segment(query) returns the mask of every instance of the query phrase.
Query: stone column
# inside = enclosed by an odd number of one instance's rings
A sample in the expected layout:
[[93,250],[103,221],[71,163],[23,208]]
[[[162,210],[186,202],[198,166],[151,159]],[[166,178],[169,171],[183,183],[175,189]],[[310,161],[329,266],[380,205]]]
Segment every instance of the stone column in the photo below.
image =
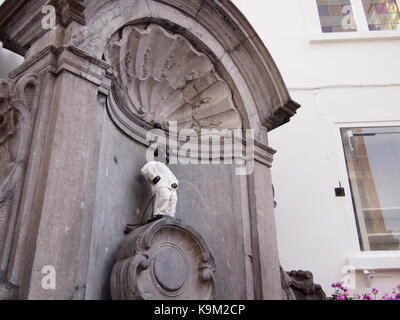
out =
[[[49,131],[50,139],[47,149],[48,165],[44,169],[47,174],[47,180],[43,190],[40,221],[28,295],[28,299],[67,299],[82,298],[86,276],[91,234],[91,220],[94,209],[95,180],[99,154],[97,123],[102,120],[103,106],[98,102],[99,96],[99,88],[108,65],[90,58],[77,50],[63,50],[59,57],[60,64],[53,94],[51,127]],[[55,267],[58,290],[43,290],[42,285],[42,268],[47,265]]]
[[271,166],[275,150],[256,142],[255,147],[255,162],[253,174],[249,176],[248,181],[249,185],[250,219],[252,239],[254,280],[255,299],[270,300],[278,300],[282,299],[282,292],[280,280],[280,264],[278,256],[276,229],[274,210],[274,200],[271,173]]
[[[95,182],[100,148],[100,131],[104,108],[103,93],[107,94],[109,83],[106,73],[109,67],[107,63],[96,59],[73,47],[57,49],[50,47],[25,62],[11,77],[18,78],[27,73],[40,73],[40,92],[38,102],[39,111],[36,120],[26,179],[13,255],[12,282],[21,285],[19,297],[31,299],[82,299],[84,295],[84,287],[86,276],[91,235],[91,221],[94,207]],[[48,290],[42,288],[45,266],[54,267],[56,278],[56,288]]]

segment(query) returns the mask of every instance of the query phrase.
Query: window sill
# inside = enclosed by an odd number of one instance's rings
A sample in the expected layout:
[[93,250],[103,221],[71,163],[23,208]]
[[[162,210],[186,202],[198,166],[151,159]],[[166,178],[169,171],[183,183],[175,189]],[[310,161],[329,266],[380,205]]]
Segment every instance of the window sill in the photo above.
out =
[[337,42],[360,41],[365,41],[388,40],[400,40],[400,31],[396,30],[389,30],[387,31],[365,31],[351,32],[347,32],[339,33],[341,32],[331,33],[317,33],[309,34],[307,38],[310,44],[332,42]]
[[377,270],[400,269],[400,251],[386,251],[388,252],[380,251],[374,252],[364,252],[357,254],[354,258],[349,258],[347,262],[349,266],[353,267],[357,270]]

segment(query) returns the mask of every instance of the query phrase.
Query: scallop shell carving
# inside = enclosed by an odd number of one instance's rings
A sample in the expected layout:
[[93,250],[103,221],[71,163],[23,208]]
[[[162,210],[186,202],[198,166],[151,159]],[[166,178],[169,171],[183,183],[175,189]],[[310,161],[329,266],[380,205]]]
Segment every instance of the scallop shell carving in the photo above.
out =
[[126,26],[109,41],[105,55],[106,60],[112,65],[114,71],[113,92],[114,99],[126,115],[139,117],[150,124],[160,123],[167,130],[167,121],[176,120],[179,128],[242,128],[240,115],[234,104],[231,91],[227,84],[216,72],[213,64],[207,56],[195,50],[189,41],[181,35],[173,34],[155,23],[148,26]]

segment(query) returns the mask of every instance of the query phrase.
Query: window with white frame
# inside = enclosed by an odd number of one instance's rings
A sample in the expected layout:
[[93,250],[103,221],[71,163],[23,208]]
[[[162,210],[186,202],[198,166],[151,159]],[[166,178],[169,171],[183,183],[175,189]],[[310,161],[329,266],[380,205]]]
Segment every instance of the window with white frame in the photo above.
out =
[[377,251],[400,250],[400,127],[360,127],[356,128],[341,128],[341,134],[350,184],[361,249],[365,251]]
[[[315,0],[318,8],[318,12],[320,20],[321,30],[323,33],[361,31],[359,30],[368,31],[395,30],[400,30],[400,0]],[[358,13],[357,18],[356,13]]]

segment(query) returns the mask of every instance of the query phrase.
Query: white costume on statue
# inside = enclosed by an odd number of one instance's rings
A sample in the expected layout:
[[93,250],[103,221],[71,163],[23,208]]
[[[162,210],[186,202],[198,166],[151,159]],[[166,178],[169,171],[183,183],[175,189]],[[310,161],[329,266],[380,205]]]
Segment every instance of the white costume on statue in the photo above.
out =
[[[171,171],[164,163],[156,161],[149,161],[141,170],[142,175],[148,179],[152,184],[152,190],[155,195],[154,216],[161,215],[167,215],[173,217],[175,217],[177,201],[177,193],[176,188],[172,187],[175,185],[178,186],[178,180]],[[153,180],[157,178],[158,177],[161,179],[155,184],[153,184]]]

